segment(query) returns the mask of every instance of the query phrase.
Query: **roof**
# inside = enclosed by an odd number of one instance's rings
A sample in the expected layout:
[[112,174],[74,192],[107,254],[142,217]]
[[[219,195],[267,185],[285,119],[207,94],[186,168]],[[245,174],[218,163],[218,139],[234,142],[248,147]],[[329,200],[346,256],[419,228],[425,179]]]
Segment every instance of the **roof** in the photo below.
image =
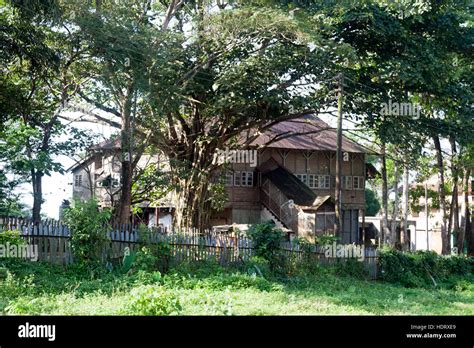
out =
[[91,157],[88,157],[80,161],[78,161],[73,165],[66,170],[66,172],[73,172],[73,171],[87,163],[87,162],[91,160]]
[[327,202],[332,203],[333,203],[330,195],[325,195],[327,196],[318,196],[313,203],[313,207],[316,211],[317,210]]
[[121,145],[120,138],[116,137],[118,138],[105,140],[97,144],[90,147],[89,150],[94,151],[101,150],[105,150],[120,149]]
[[[277,123],[256,138],[251,140],[248,144],[250,146],[263,146],[275,148],[321,151],[335,151],[337,142],[337,132],[326,123],[314,115],[310,114],[298,118]],[[90,151],[116,150],[121,148],[120,137],[103,141],[89,148]],[[367,151],[362,146],[351,140],[343,136],[342,143],[342,151],[356,153],[366,153]],[[245,131],[242,135],[241,141],[247,144],[251,131]],[[85,163],[85,161],[73,165],[68,171],[74,170],[79,166]],[[272,141],[276,136],[280,138],[276,141]]]
[[[314,115],[310,114],[302,117],[277,123],[256,138],[249,142],[249,146],[263,146],[275,148],[306,150],[331,151],[335,151],[337,142],[337,134],[336,130]],[[363,147],[351,140],[343,136],[342,145],[342,151],[356,153],[363,153],[367,152]],[[271,142],[276,136],[280,137],[279,140]]]
[[[99,143],[88,148],[89,152],[103,151],[110,150],[120,149],[120,138],[114,138],[116,139],[111,139],[105,140]],[[93,155],[93,154],[89,153],[87,157],[82,160],[77,162],[69,168],[68,167],[67,172],[71,172],[82,166],[92,159]]]
[[381,175],[381,173],[376,169],[374,165],[370,163],[366,163],[366,177],[369,178],[373,178],[380,177]]

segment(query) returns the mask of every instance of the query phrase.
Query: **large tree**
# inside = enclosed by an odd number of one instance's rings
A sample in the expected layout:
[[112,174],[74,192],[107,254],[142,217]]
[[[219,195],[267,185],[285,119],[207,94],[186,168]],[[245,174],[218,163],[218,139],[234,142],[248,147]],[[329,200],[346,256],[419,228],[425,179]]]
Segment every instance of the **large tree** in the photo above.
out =
[[[125,1],[109,9],[104,5],[98,14],[80,16],[82,30],[94,44],[93,85],[80,93],[85,100],[113,116],[103,122],[120,127],[123,158],[121,200],[118,216],[121,221],[128,221],[130,208],[133,166],[147,143],[152,144],[169,158],[171,170],[170,184],[175,190],[176,226],[206,227],[212,204],[212,192],[209,188],[211,175],[219,166],[212,161],[217,149],[233,145],[244,131],[251,130],[251,136],[276,122],[301,116],[321,109],[324,99],[318,89],[318,83],[336,76],[337,71],[329,62],[340,62],[343,58],[339,51],[343,45],[322,39],[309,30],[301,30],[297,21],[286,12],[269,8],[258,8],[235,2],[231,6],[210,1],[195,1],[181,7],[182,2],[173,1],[151,4],[147,1]],[[132,141],[132,134],[143,142]]]
[[[83,44],[66,24],[71,13],[67,5],[61,6],[56,2],[45,3],[39,2],[26,3],[13,1],[3,8],[1,16],[2,26],[1,40],[6,50],[1,56],[2,62],[1,114],[5,121],[1,130],[0,153],[1,159],[6,162],[6,170],[15,173],[31,183],[33,191],[33,206],[32,217],[35,223],[39,223],[41,218],[41,206],[43,202],[42,180],[44,176],[56,171],[62,171],[62,166],[57,160],[57,155],[72,153],[80,143],[81,133],[63,125],[59,119],[60,111],[75,92],[80,81],[74,73],[75,66],[81,58],[84,51]],[[68,133],[71,139],[60,139]]]
[[[321,2],[309,1],[304,3],[305,8],[318,15],[311,17],[324,22],[328,26],[327,35],[351,45],[357,52],[357,64],[345,74],[350,78],[347,90],[347,109],[362,118],[364,127],[372,129],[381,144],[382,165],[384,222],[387,214],[387,178],[385,165],[387,143],[395,144],[403,154],[404,168],[421,154],[421,146],[430,141],[434,143],[440,180],[438,187],[443,215],[442,231],[443,241],[443,254],[451,251],[445,203],[445,169],[442,145],[440,139],[453,137],[466,139],[472,131],[472,120],[467,111],[472,104],[472,80],[466,72],[466,67],[472,67],[472,44],[473,40],[472,15],[468,10],[468,2],[447,0],[437,1],[426,0],[417,2],[395,2],[375,0],[356,3],[343,3],[327,6]],[[381,104],[390,100],[399,103],[419,103],[424,108],[416,118],[403,115],[385,115],[380,112]],[[293,1],[286,1],[289,7],[293,6]]]

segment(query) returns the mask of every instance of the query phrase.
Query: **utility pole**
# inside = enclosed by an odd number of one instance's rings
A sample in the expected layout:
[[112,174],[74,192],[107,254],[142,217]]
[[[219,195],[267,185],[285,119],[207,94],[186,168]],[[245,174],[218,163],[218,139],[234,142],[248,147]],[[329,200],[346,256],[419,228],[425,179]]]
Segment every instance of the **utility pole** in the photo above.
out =
[[426,230],[426,235],[427,251],[429,251],[429,229],[428,224],[429,220],[428,211],[428,188],[426,180],[425,182],[425,207],[426,223],[425,232]]
[[336,236],[341,236],[343,228],[342,213],[342,196],[341,192],[342,180],[342,124],[343,102],[343,93],[344,77],[343,73],[340,73],[338,79],[338,105],[337,128],[337,139],[336,162],[335,192],[335,224],[334,228]]

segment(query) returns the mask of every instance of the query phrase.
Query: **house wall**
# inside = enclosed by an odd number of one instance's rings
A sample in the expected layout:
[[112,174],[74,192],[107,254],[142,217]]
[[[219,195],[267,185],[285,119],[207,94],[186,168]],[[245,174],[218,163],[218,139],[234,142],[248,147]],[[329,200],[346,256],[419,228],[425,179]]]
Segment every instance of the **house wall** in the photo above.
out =
[[[112,197],[115,201],[119,198],[117,193],[120,188],[121,165],[120,150],[110,150],[104,152],[95,154],[87,162],[73,170],[73,199],[84,201],[92,198],[91,189],[91,182],[93,188],[94,196],[102,207],[111,207]],[[136,168],[144,168],[151,163],[158,163],[158,155],[149,155],[145,154],[140,159]],[[103,187],[99,184],[106,179],[110,174],[117,182],[111,187]],[[78,175],[82,176],[82,184],[79,186],[76,185],[76,178]],[[166,168],[163,164],[160,168]]]
[[[247,224],[257,223],[261,221],[260,178],[256,168],[248,163],[236,163],[231,165],[233,172],[253,172],[253,185],[249,187],[237,186],[227,186],[226,191],[228,195],[228,200],[223,211],[213,214],[211,221],[213,225],[230,224],[230,223]],[[335,178],[335,152],[319,151],[284,150],[272,148],[268,148],[259,152],[257,166],[272,158],[278,163],[286,168],[294,174],[309,174],[330,175],[330,187],[326,189],[317,188],[311,189],[319,196],[329,195],[334,198]],[[95,194],[102,206],[111,206],[111,194],[118,198],[115,193],[120,186],[115,189],[108,189],[98,186],[96,182],[102,182],[109,174],[120,179],[121,164],[118,150],[100,154],[102,161],[95,161],[98,157],[94,157],[82,167],[77,168],[72,174],[83,174],[83,185],[79,187],[73,187],[73,197],[85,200],[91,197],[89,185],[85,184],[88,170],[91,174]],[[357,190],[343,187],[342,194],[343,209],[346,213],[345,218],[344,239],[351,243],[356,237],[357,233],[358,209],[364,209],[365,201],[364,189]],[[365,159],[364,154],[351,154],[348,161],[343,161],[342,176],[357,176],[365,178]],[[161,168],[166,170],[166,161],[161,161],[158,155],[143,155],[138,165],[140,169],[151,163],[162,163]],[[304,227],[317,225],[316,216],[305,219],[307,223]]]
[[[313,174],[330,176],[330,183],[329,188],[311,188],[317,196],[324,196],[328,195],[334,198],[336,157],[335,152],[321,151],[284,150],[282,149],[268,148],[259,152],[257,166],[263,164],[271,158],[294,174]],[[363,185],[358,189],[343,186],[342,191],[343,217],[343,227],[341,237],[341,243],[348,243],[359,242],[359,211],[365,209],[365,154],[349,153],[347,162],[343,160],[342,175],[350,177],[362,177]],[[228,201],[225,206],[231,213],[224,219],[219,219],[220,225],[224,220],[228,223],[250,224],[262,221],[262,215],[258,216],[255,212],[261,212],[262,208],[260,193],[261,179],[256,168],[247,163],[237,163],[231,165],[231,171],[236,172],[246,171],[255,173],[252,187],[227,186]],[[327,233],[334,229],[334,214],[332,209],[332,214],[318,216],[314,213],[302,212],[296,222],[298,234],[312,240],[318,234]],[[321,226],[322,218],[324,218],[324,230],[318,230],[317,225]],[[307,179],[306,184],[310,185]],[[330,227],[326,228],[329,223]]]
[[[331,176],[331,181],[330,188],[326,189],[312,189],[318,196],[327,195],[334,197],[335,181],[335,152],[322,152],[318,151],[306,152],[299,150],[287,150],[268,148],[259,153],[258,160],[259,165],[272,158],[278,163],[286,168],[294,174],[322,174]],[[248,164],[238,163],[240,164],[232,164],[232,171],[250,171],[254,172],[254,187],[238,187],[232,186],[226,187],[229,199],[225,207],[253,209],[260,209],[259,180],[256,169]],[[364,154],[349,154],[349,161],[343,163],[342,176],[356,176],[363,177],[365,182],[365,159]],[[345,209],[364,209],[365,205],[365,193],[364,189],[348,189],[343,187],[342,192],[342,201]]]
[[91,167],[89,163],[87,166],[77,168],[73,173],[73,180],[72,184],[73,188],[73,200],[77,200],[84,201],[89,200],[92,196],[91,187],[93,191],[94,183],[91,183],[89,173],[87,169]]

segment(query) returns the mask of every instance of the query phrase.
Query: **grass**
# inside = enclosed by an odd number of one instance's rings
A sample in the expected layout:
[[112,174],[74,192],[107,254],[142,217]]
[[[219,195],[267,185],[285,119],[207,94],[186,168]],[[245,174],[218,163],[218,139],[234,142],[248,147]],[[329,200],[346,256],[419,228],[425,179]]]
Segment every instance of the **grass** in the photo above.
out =
[[[39,263],[9,260],[0,262],[0,314],[40,315],[118,315],[146,313],[192,315],[474,315],[474,279],[470,276],[454,278],[437,288],[407,288],[401,285],[363,279],[340,274],[330,269],[320,269],[314,272],[286,277],[249,275],[243,267],[224,270],[216,266],[199,269],[186,267],[171,270],[165,275],[155,272],[138,271],[130,275],[102,270],[94,273],[73,267],[65,271],[60,267]],[[173,298],[175,302],[163,301],[163,297]]]

